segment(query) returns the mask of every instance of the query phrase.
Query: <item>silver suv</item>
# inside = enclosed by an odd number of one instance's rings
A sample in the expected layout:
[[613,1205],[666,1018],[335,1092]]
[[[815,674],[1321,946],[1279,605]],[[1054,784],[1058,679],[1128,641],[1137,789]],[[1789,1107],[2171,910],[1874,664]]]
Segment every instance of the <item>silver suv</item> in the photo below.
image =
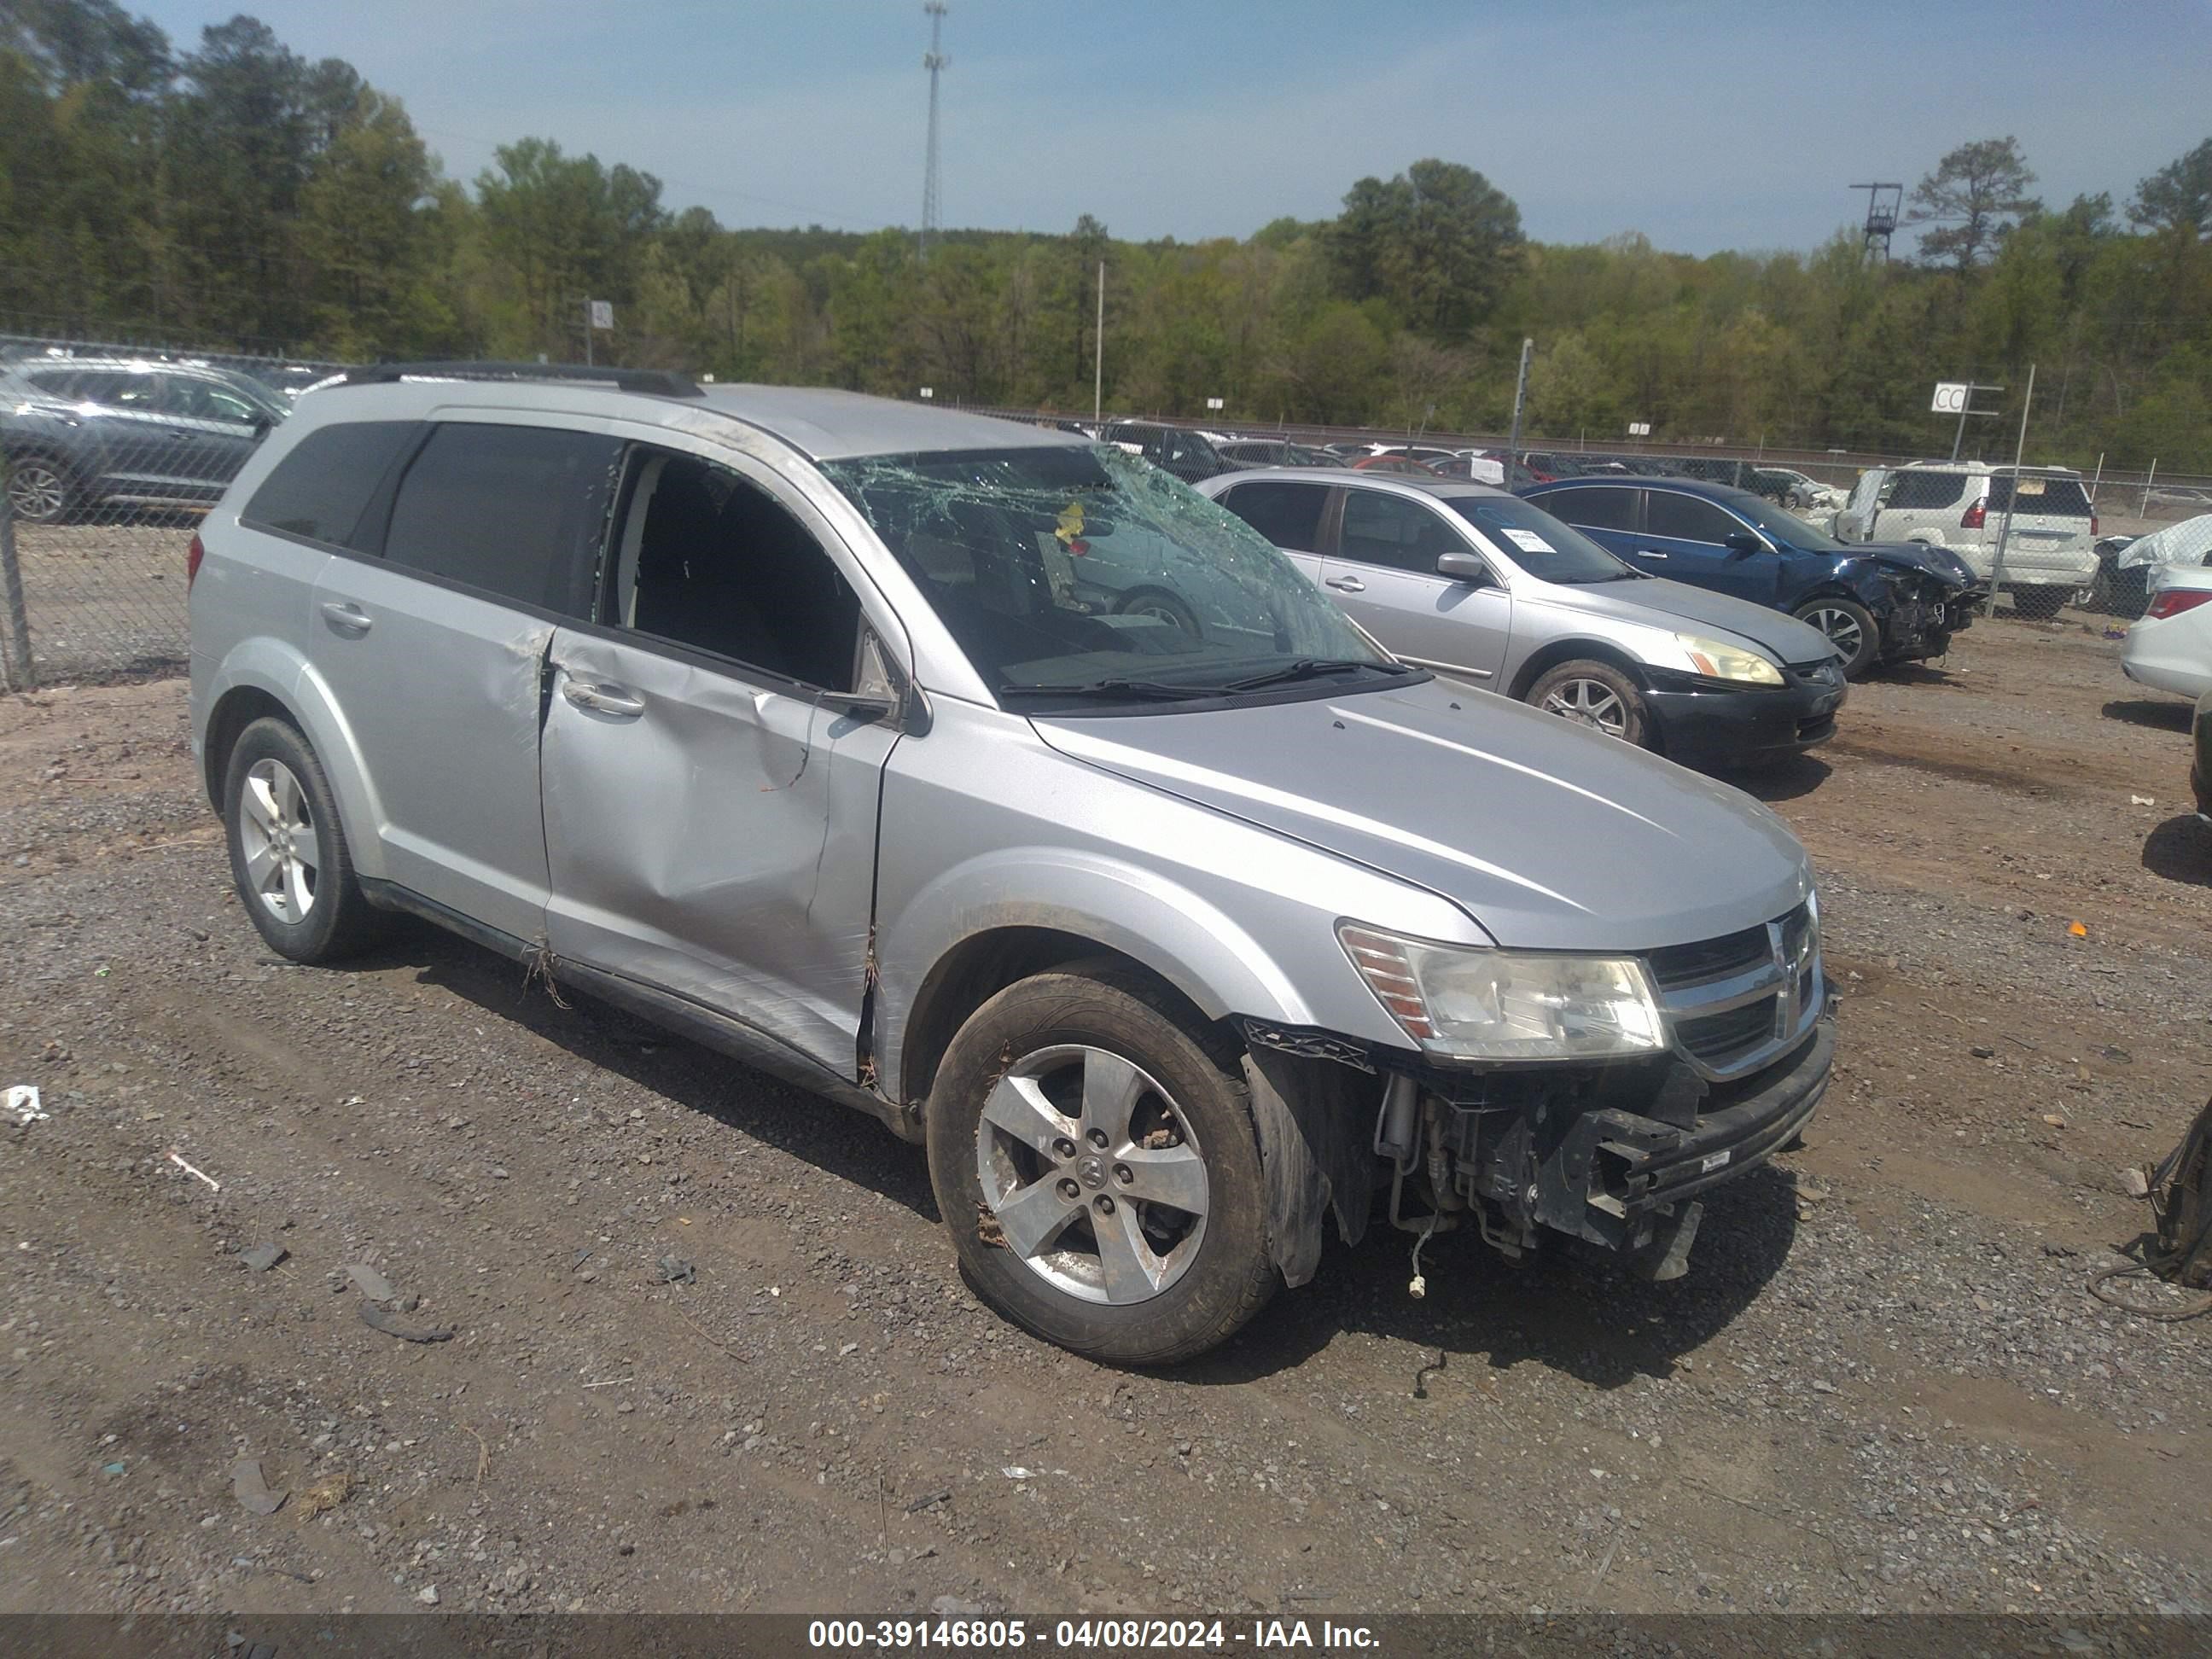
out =
[[[1328,1226],[1356,1241],[1377,1212],[1416,1233],[1466,1227],[1515,1256],[1567,1237],[1620,1252],[1655,1276],[1681,1272],[1705,1189],[1762,1161],[1802,1126],[1826,1087],[1834,1040],[1811,871],[1801,846],[1765,807],[1643,751],[1391,659],[1245,523],[1137,458],[1069,434],[828,391],[693,385],[665,374],[436,365],[360,371],[303,400],[206,521],[192,551],[192,733],[245,908],[272,948],[297,962],[335,961],[410,912],[848,1106],[926,1146],[939,1206],[975,1288],[1030,1331],[1104,1360],[1162,1364],[1205,1351],[1315,1270]],[[1094,561],[1141,577],[1196,624],[1116,605],[1084,575]]]
[[1994,579],[1999,542],[2004,543],[2002,585],[2022,615],[2051,617],[2074,592],[2093,587],[2097,573],[2097,517],[2079,472],[2060,468],[2030,467],[2015,470],[1980,462],[1917,462],[1863,471],[1836,518],[1834,535],[1844,543],[1918,542],[1953,549],[1984,581]]

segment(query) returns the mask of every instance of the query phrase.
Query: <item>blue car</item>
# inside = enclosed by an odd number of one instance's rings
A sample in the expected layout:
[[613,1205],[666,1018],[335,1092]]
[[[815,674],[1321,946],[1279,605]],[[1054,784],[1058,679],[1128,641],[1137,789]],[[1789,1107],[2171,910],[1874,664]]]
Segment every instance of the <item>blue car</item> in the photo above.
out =
[[1850,678],[1860,679],[1878,666],[1943,655],[1955,633],[1966,628],[1987,590],[1963,560],[1946,549],[1917,544],[1846,545],[1747,489],[1678,477],[1564,478],[1516,492],[1588,535],[1636,569],[1787,611],[1820,629],[1833,644]]

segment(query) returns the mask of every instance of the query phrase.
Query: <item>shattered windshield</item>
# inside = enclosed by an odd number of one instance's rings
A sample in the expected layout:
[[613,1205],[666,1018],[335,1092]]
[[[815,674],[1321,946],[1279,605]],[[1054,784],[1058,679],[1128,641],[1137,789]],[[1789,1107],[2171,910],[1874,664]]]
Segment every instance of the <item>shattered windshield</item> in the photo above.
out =
[[1169,702],[1328,675],[1335,685],[1395,678],[1405,671],[1376,651],[1285,558],[1242,520],[1169,475],[1109,444],[865,458],[826,463],[822,466],[909,573],[993,691],[1024,707],[1052,696]]

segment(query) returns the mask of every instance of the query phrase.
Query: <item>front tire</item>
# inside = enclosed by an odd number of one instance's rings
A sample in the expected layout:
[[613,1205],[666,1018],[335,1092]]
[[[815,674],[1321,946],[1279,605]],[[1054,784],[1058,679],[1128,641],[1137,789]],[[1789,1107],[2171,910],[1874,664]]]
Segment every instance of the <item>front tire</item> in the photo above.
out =
[[1879,658],[1881,644],[1880,629],[1869,610],[1856,601],[1836,596],[1822,596],[1802,604],[1793,614],[1823,632],[1841,659],[1846,679],[1857,680],[1870,671]]
[[1558,665],[1544,672],[1530,687],[1524,700],[1532,706],[1640,746],[1649,746],[1653,735],[1648,707],[1639,688],[1626,672],[1610,664],[1593,659],[1577,659]]
[[290,961],[312,965],[340,960],[368,946],[383,933],[389,918],[370,908],[358,884],[332,793],[314,750],[295,727],[282,720],[266,716],[248,725],[234,746],[225,773],[224,818],[234,877],[241,902],[259,933],[273,950]]
[[1109,1364],[1160,1366],[1189,1359],[1228,1339],[1263,1306],[1280,1280],[1268,1249],[1264,1181],[1248,1091],[1232,1048],[1145,975],[1108,968],[1093,974],[1053,971],[1017,982],[984,1002],[951,1040],[927,1106],[926,1137],[933,1186],[965,1275],[987,1304],[1024,1328],[1072,1351]]
[[44,526],[62,523],[79,508],[83,493],[68,467],[47,456],[32,454],[4,463],[7,496],[10,511],[19,523]]

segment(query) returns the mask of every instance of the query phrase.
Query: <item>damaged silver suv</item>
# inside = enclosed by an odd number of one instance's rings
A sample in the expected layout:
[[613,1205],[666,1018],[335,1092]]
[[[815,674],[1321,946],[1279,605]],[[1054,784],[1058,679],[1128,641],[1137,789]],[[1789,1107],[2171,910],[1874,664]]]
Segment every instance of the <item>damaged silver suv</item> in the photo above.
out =
[[1244,522],[1140,459],[1074,435],[823,390],[712,386],[645,372],[425,364],[361,371],[308,396],[239,477],[191,548],[192,735],[246,908],[272,948],[297,962],[336,961],[410,912],[882,1121],[926,1148],[938,1203],[973,1285],[1029,1330],[1103,1360],[1164,1364],[1204,1352],[1315,1271],[1326,1231],[1470,1229],[1510,1256],[1578,1239],[1662,1278],[1682,1272],[1705,1189],[1756,1164],[1796,1134],[1827,1085],[1834,1036],[1811,869],[1780,820],[1734,790],[1534,710],[1393,661]]

